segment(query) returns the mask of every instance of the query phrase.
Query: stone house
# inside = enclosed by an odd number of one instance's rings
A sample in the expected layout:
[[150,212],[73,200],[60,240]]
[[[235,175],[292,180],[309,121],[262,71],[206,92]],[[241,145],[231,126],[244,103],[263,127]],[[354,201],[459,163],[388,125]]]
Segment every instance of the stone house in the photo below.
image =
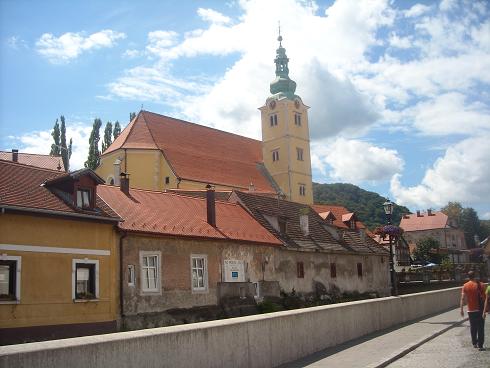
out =
[[409,244],[412,254],[415,250],[417,241],[426,238],[432,238],[438,241],[440,245],[439,253],[448,256],[452,263],[469,263],[469,254],[467,244],[466,244],[463,230],[458,227],[456,223],[452,222],[447,215],[442,212],[428,209],[426,213],[418,211],[414,214],[406,214],[401,218],[400,226],[404,231],[403,236]]

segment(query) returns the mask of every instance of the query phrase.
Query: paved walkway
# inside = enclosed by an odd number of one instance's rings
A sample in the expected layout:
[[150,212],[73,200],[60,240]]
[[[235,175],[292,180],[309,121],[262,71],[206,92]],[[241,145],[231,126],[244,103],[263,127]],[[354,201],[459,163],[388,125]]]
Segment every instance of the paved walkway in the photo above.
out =
[[319,367],[368,368],[386,367],[391,363],[425,343],[467,320],[459,315],[459,307],[444,313],[393,329],[370,335],[314,354],[294,362],[282,365],[281,368]]

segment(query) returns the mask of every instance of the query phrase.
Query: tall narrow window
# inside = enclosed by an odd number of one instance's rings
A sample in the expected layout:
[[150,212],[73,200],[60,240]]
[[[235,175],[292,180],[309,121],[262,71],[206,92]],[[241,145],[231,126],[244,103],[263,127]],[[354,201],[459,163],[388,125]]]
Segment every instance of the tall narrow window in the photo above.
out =
[[295,117],[294,115],[295,121],[295,125],[300,126],[301,126],[301,114],[299,113],[295,113]]
[[271,127],[279,125],[278,124],[278,119],[277,114],[272,114],[274,115],[270,115],[270,125]]
[[297,160],[302,161],[303,161],[303,149],[301,148],[296,147],[298,148],[296,148],[297,154]]
[[331,263],[330,266],[330,274],[331,278],[336,278],[336,265],[335,263]]
[[165,183],[166,185],[170,184],[170,178],[171,177],[167,176],[165,178]]
[[297,277],[300,278],[304,278],[304,263],[302,262],[297,262]]
[[272,158],[273,162],[278,161],[279,161],[279,150],[273,150],[272,153]]
[[358,277],[361,278],[363,277],[362,263],[357,263],[357,269]]
[[207,257],[202,255],[192,255],[191,258],[191,264],[192,286],[192,291],[203,291],[207,290],[207,282],[208,284],[207,275]]
[[143,292],[158,292],[160,283],[160,258],[158,254],[152,254],[144,253],[140,255],[141,269],[141,286]]
[[127,274],[128,278],[127,283],[128,281],[128,286],[135,286],[135,269],[134,265],[128,265]]
[[306,192],[306,188],[304,184],[299,184],[299,195],[301,196],[305,196]]

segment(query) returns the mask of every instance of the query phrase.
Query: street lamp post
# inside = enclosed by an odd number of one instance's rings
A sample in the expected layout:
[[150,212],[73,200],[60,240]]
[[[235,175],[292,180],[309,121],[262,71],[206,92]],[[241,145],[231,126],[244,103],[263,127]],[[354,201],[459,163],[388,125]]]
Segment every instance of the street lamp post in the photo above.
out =
[[[391,291],[391,296],[397,296],[398,294],[395,269],[394,266],[393,237],[392,234],[388,234],[389,238],[389,244],[390,258],[389,263],[390,269]],[[392,225],[392,216],[394,204],[388,199],[384,204],[383,202],[384,211],[386,215],[388,225]]]

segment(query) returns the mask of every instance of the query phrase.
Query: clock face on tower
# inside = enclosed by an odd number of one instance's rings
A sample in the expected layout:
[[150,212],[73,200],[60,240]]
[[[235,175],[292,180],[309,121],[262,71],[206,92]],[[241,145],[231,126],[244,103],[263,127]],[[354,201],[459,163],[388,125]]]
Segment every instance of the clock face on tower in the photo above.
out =
[[276,105],[276,101],[274,100],[273,100],[269,102],[269,107],[271,110],[275,109]]
[[295,100],[295,102],[294,103],[296,108],[298,109],[300,106],[300,101],[299,100]]

